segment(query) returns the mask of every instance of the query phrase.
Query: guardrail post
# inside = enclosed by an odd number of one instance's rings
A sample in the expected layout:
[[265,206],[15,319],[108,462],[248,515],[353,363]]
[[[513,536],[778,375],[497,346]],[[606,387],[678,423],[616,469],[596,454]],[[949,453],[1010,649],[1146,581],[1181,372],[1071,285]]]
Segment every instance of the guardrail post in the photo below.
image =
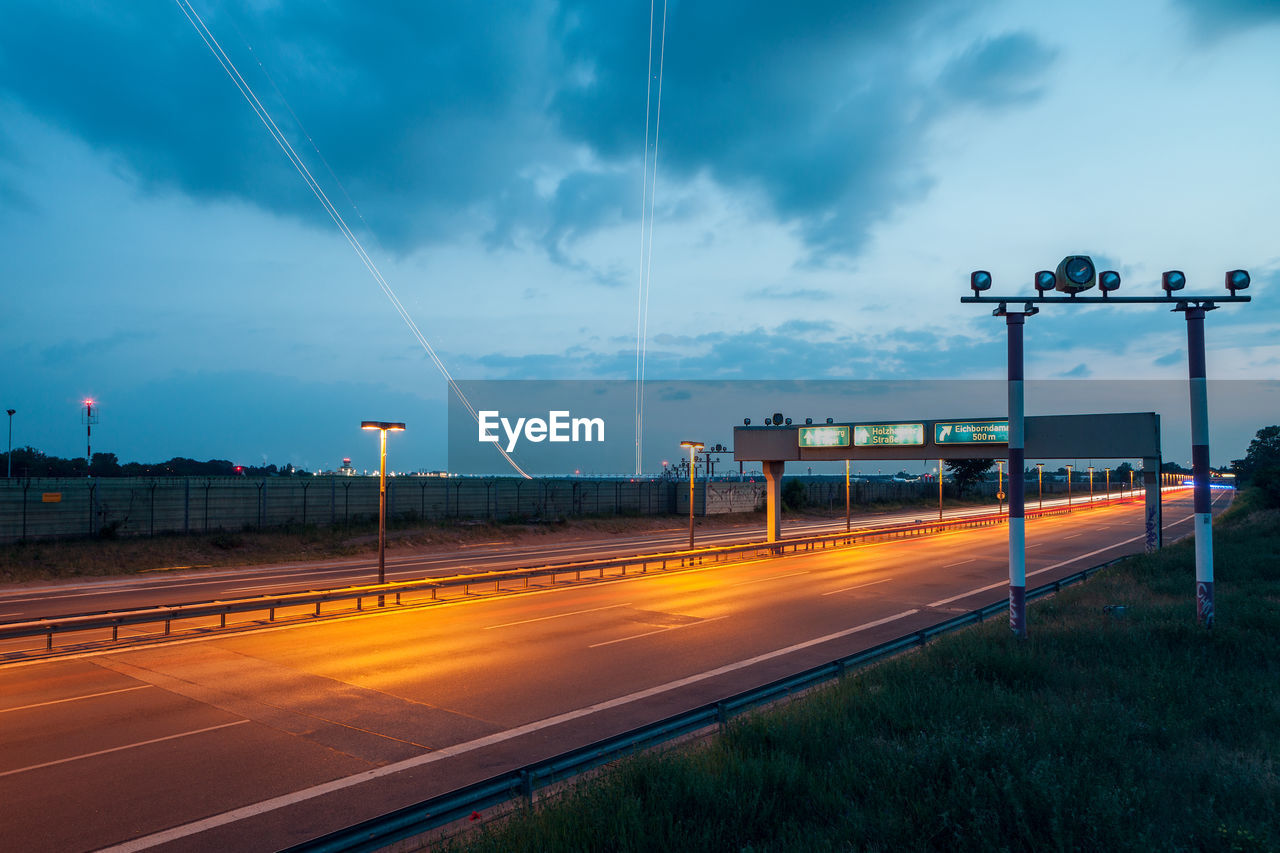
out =
[[520,770],[520,783],[521,795],[525,802],[526,806],[532,806],[534,793],[534,776],[530,771]]

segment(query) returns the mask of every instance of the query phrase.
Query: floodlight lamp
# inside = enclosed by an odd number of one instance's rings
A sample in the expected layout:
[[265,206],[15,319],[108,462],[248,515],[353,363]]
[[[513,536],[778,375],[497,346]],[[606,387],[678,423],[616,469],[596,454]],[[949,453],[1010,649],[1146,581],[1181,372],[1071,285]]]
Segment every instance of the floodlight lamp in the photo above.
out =
[[781,425],[784,417],[782,413],[779,412],[775,412],[772,417],[773,423],[775,425]]
[[834,423],[833,418],[830,417],[826,418],[826,424],[830,424]]
[[976,293],[988,290],[992,284],[992,276],[988,271],[982,270],[978,270],[971,273],[971,289]]
[[1250,282],[1250,276],[1247,270],[1234,270],[1226,273],[1225,279],[1226,287],[1233,295],[1239,290],[1248,289]]
[[751,424],[751,420],[748,416],[748,418],[744,418],[743,422],[744,426],[748,426]]
[[1115,271],[1108,270],[1099,274],[1098,279],[1099,288],[1105,293],[1113,291],[1118,289],[1121,283],[1121,277],[1119,273]]
[[793,423],[791,418],[785,418],[785,424],[789,426]]
[[805,422],[806,425],[811,425],[812,423],[812,418],[810,417],[806,417]]
[[1053,271],[1042,270],[1035,273],[1034,284],[1036,290],[1042,292],[1055,289],[1056,285],[1056,277]]
[[1168,295],[1175,291],[1183,289],[1186,285],[1186,279],[1185,274],[1181,271],[1175,270],[1167,271],[1162,274],[1162,287]]
[[1087,256],[1067,256],[1059,264],[1055,272],[1056,290],[1070,294],[1075,294],[1092,288],[1096,282],[1096,269],[1091,259]]

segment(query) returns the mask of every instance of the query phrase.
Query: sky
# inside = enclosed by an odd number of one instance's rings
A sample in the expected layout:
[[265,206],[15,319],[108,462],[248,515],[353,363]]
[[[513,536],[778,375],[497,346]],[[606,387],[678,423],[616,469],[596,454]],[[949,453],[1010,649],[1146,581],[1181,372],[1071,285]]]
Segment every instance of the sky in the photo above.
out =
[[[782,6],[757,2],[311,3],[190,1],[195,12],[289,142],[440,360],[459,379],[635,379],[638,327],[643,329],[647,379],[990,379],[1004,374],[1004,327],[984,306],[959,304],[974,268],[992,271],[995,293],[1029,293],[1033,273],[1078,252],[1123,275],[1121,295],[1156,294],[1161,270],[1185,270],[1189,292],[1220,294],[1225,270],[1251,270],[1253,303],[1224,306],[1207,319],[1211,378],[1280,379],[1277,139],[1280,135],[1280,4],[1270,0],[1147,0],[1070,3],[835,0]],[[92,449],[147,463],[178,456],[319,469],[376,467],[377,439],[357,429],[361,419],[405,421],[409,429],[391,440],[393,469],[445,468],[447,383],[412,330],[225,72],[177,0],[129,4],[11,0],[0,36],[1,405],[13,409],[13,443],[66,457],[85,453],[82,399],[99,401]],[[1171,380],[1186,376],[1184,322],[1161,306],[1048,308],[1027,322],[1028,378]],[[1244,453],[1238,430],[1212,451],[1215,465]]]

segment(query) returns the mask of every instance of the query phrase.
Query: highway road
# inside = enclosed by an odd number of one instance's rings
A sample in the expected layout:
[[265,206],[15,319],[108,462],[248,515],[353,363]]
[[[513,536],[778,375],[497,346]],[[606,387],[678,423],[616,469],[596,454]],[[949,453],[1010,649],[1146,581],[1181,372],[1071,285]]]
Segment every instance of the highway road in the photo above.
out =
[[[158,571],[116,578],[0,586],[0,623],[92,612],[330,588],[377,582],[376,556],[221,569]],[[677,550],[687,547],[688,526],[675,522],[670,529],[639,534],[543,543],[491,542],[405,554],[387,555],[387,579],[392,581],[444,576],[598,558]],[[698,529],[696,539],[698,546],[738,544],[764,539],[763,521],[760,525]],[[906,511],[853,515],[854,529],[937,518],[937,511],[920,506]],[[844,531],[844,518],[831,521],[784,521],[783,537],[801,537]],[[991,513],[997,508],[993,505],[947,509],[946,519]],[[1044,501],[1046,507],[1066,505],[1066,498]],[[1074,496],[1074,504],[1088,503],[1087,496]]]
[[[134,850],[274,850],[323,832],[876,644],[1003,597],[1007,583],[1005,527],[991,527],[778,558],[741,562],[330,620],[0,667],[0,833],[6,848],[25,851]],[[1029,587],[1143,548],[1142,505],[1130,504],[1040,519],[1028,524]],[[1180,492],[1165,502],[1166,537],[1190,533],[1190,495]],[[1225,507],[1231,493],[1215,493],[1215,510]]]

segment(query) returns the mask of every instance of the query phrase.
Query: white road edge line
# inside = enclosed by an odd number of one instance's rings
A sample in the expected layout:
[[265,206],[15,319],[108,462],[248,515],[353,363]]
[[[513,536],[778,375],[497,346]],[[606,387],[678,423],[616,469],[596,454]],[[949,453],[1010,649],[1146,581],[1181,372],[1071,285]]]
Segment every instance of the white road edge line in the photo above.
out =
[[892,577],[879,580],[873,581],[821,594],[823,596],[827,596],[847,591],[858,589],[869,586],[891,581],[894,579]]
[[641,638],[657,634],[665,633],[684,628],[692,627],[722,620],[730,617],[724,616],[702,619],[696,622],[661,628],[651,631],[589,645],[588,648],[596,648],[630,640]]
[[8,708],[0,709],[0,713],[5,713],[49,706],[69,702],[100,697],[155,687],[151,683],[136,686],[90,694]]
[[120,751],[222,729],[251,722],[248,718],[236,721],[152,739],[52,761],[17,769],[0,772],[0,778],[52,766]]
[[587,613],[630,606],[630,602],[564,613],[560,613],[547,616],[522,620],[484,627],[482,630],[488,630],[532,623]]
[[964,560],[957,562],[943,565],[942,568],[948,568],[972,562],[976,561],[977,558],[971,558],[973,559]]
[[266,813],[330,793],[502,742],[612,708],[634,702],[697,682],[742,669],[755,664],[886,624],[919,613],[919,609],[911,609],[878,620],[720,667],[610,700],[428,753],[223,813],[106,848],[97,853],[135,853],[238,821]]

